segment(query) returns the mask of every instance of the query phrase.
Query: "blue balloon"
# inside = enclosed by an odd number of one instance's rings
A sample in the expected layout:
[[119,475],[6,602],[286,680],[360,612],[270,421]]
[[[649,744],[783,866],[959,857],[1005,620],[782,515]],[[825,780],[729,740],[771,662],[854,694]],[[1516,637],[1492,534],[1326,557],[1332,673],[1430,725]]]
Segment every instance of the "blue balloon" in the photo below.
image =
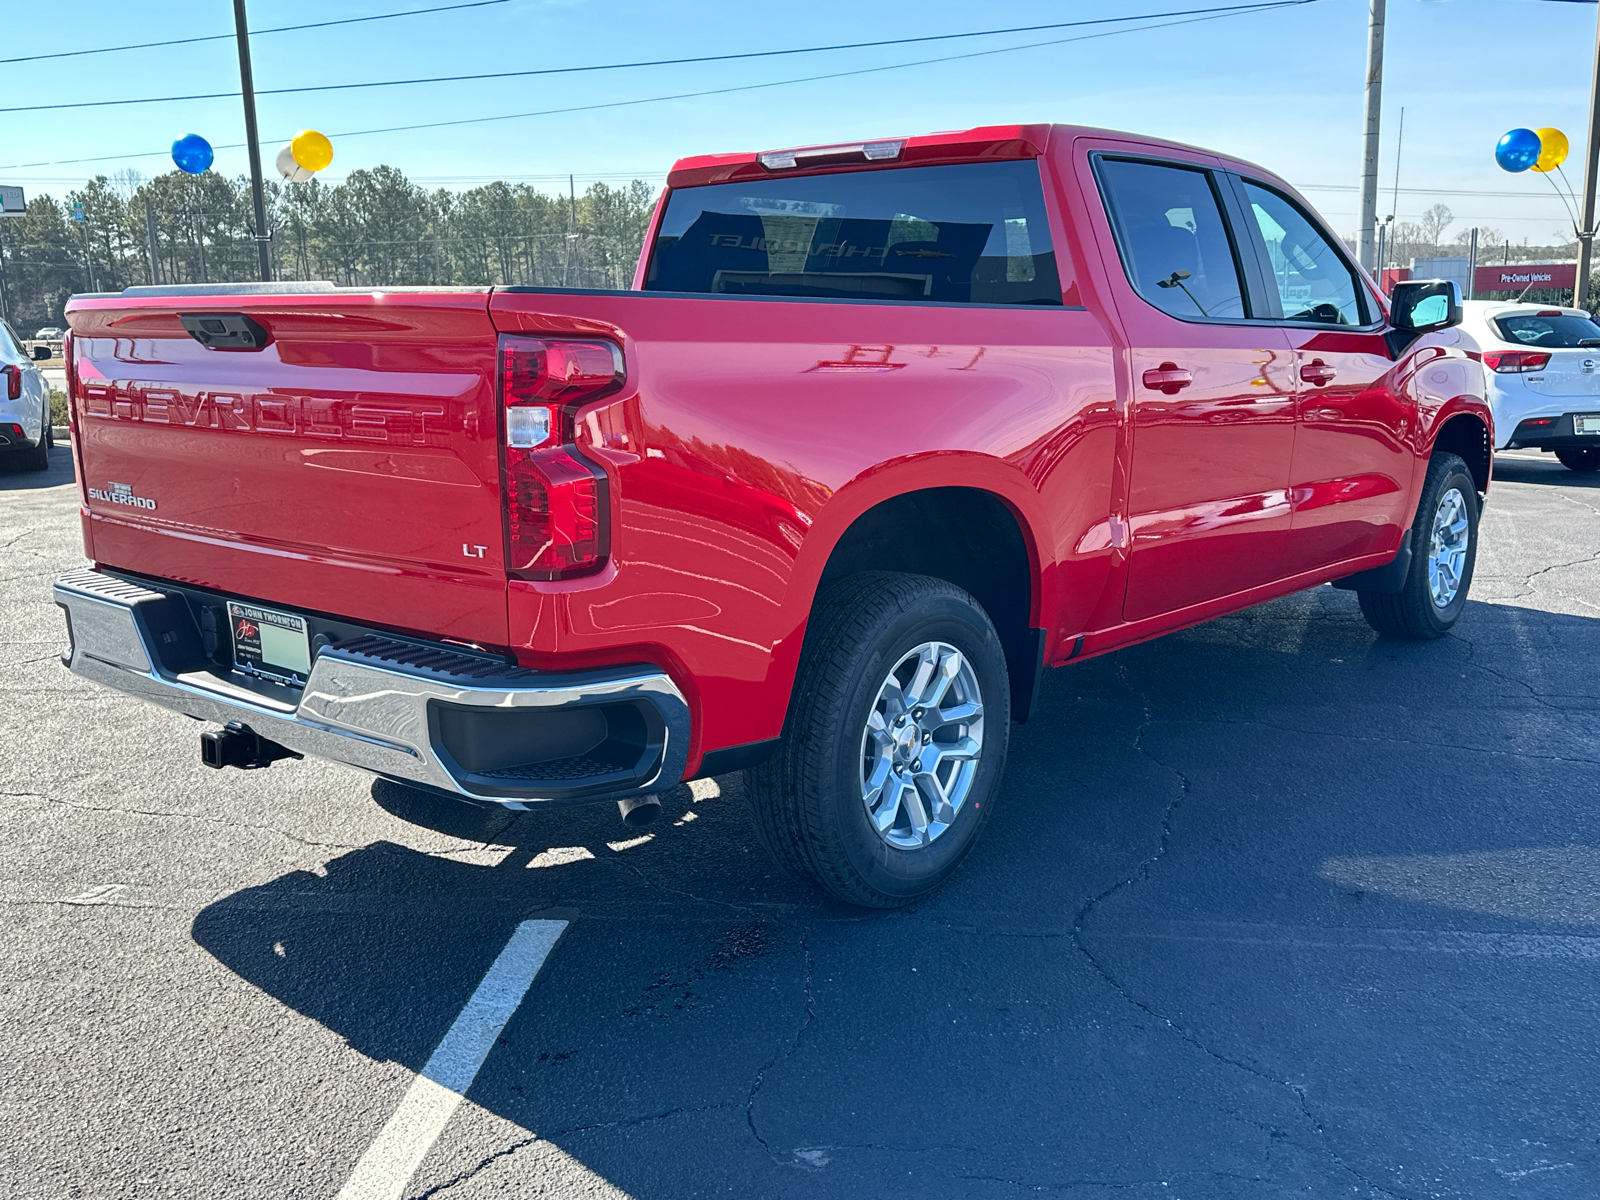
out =
[[1542,149],[1541,140],[1535,132],[1526,128],[1517,128],[1506,133],[1498,142],[1495,152],[1496,162],[1506,171],[1515,173],[1529,170],[1538,160]]
[[[214,152],[208,141],[199,135],[191,133],[175,141],[172,146],[172,160],[182,172],[199,175],[209,169],[214,160]],[[1538,158],[1536,149],[1534,159]]]

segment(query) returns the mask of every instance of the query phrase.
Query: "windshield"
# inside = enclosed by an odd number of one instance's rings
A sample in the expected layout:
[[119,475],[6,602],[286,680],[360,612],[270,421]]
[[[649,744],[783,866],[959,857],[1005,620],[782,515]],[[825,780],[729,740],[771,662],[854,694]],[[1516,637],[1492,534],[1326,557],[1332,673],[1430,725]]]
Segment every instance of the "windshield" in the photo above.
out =
[[1496,317],[1494,323],[1503,339],[1509,343],[1546,348],[1572,348],[1584,346],[1600,346],[1600,326],[1590,317],[1566,314],[1527,313]]
[[764,179],[679,189],[672,193],[654,244],[646,289],[723,294],[991,304],[1062,304],[1063,299],[1047,224],[1037,161],[1030,160],[914,167]]

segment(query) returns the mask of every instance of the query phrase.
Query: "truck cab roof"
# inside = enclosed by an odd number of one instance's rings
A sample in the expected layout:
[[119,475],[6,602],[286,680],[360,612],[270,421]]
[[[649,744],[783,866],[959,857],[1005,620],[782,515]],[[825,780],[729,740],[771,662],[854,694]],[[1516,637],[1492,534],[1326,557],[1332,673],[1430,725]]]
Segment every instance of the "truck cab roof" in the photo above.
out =
[[1245,166],[1253,173],[1275,178],[1271,173],[1201,147],[1126,132],[1066,124],[1035,123],[988,126],[916,136],[872,138],[859,141],[794,147],[785,149],[691,156],[677,160],[668,175],[668,187],[679,188],[773,176],[979,161],[1037,158],[1052,144],[1083,137],[1126,140],[1142,148],[1211,155],[1230,165]]

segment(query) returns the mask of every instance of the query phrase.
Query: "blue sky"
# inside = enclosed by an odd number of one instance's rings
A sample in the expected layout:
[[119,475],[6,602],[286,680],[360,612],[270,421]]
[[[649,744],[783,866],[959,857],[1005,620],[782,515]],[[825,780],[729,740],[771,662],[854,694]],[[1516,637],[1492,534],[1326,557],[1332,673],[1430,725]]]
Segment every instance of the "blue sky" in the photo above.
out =
[[[1078,31],[612,72],[260,98],[261,136],[278,141],[307,126],[332,135],[336,158],[324,177],[335,181],[354,168],[390,162],[427,186],[465,187],[494,178],[525,179],[551,191],[562,177],[661,180],[675,157],[1021,121],[1061,121],[1148,132],[1232,152],[1272,168],[1299,186],[1339,230],[1355,228],[1367,12],[1366,0],[1320,0],[1300,7],[844,78],[690,99],[415,132],[340,138],[343,131],[601,103],[846,71],[1071,36]],[[513,0],[492,6],[254,39],[257,88],[575,65],[871,40],[1199,7],[1228,0],[1149,0],[1103,4],[1018,1],[979,6],[934,0],[772,0],[760,5],[713,0]],[[1390,212],[1400,108],[1406,109],[1398,214],[1404,221],[1442,200],[1464,225],[1493,225],[1516,241],[1548,242],[1568,222],[1548,183],[1531,173],[1507,175],[1493,164],[1492,145],[1508,127],[1555,125],[1583,143],[1597,7],[1527,0],[1389,0],[1380,214]],[[158,151],[191,130],[218,144],[244,141],[238,98],[110,108],[0,114],[6,134],[0,165]],[[237,89],[234,45],[223,42],[3,66],[6,106]],[[41,20],[38,4],[10,1],[3,57],[232,31],[227,0],[79,0]],[[249,10],[254,28],[428,7],[449,0],[254,0]],[[59,195],[91,174],[130,167],[153,175],[171,166],[162,155],[88,164],[5,167],[0,181]],[[233,175],[247,170],[243,149],[219,151],[216,168]],[[1567,174],[1580,187],[1580,148]],[[32,26],[41,35],[30,43],[14,36]]]

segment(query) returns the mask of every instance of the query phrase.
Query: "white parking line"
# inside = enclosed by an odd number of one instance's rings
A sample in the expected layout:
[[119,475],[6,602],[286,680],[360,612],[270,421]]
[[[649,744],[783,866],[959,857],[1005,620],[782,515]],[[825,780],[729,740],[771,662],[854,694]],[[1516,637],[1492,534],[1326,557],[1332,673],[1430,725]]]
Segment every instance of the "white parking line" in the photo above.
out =
[[468,1090],[488,1054],[568,923],[563,920],[528,920],[520,924],[401,1101],[399,1107],[362,1156],[337,1200],[398,1200]]

